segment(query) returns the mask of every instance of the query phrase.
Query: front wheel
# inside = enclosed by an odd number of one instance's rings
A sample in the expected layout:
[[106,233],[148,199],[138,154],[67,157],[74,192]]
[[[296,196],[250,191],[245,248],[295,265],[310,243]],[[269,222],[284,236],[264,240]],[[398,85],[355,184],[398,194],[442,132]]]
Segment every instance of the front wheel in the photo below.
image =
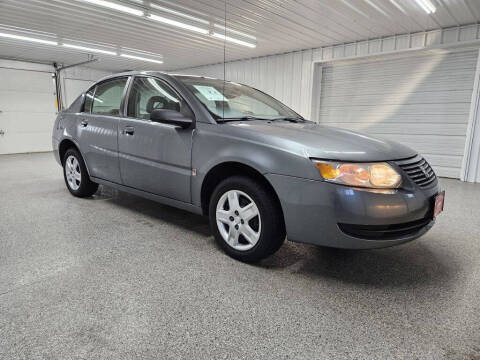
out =
[[220,183],[215,189],[211,198],[209,209],[210,225],[216,240],[227,254],[241,261],[254,262],[265,258],[277,251],[283,243],[285,238],[285,229],[282,212],[274,194],[264,185],[247,177],[239,176],[233,176]]
[[78,150],[71,148],[66,151],[63,159],[64,177],[66,185],[71,194],[77,197],[88,197],[93,195],[98,190],[98,185],[90,180],[84,161]]

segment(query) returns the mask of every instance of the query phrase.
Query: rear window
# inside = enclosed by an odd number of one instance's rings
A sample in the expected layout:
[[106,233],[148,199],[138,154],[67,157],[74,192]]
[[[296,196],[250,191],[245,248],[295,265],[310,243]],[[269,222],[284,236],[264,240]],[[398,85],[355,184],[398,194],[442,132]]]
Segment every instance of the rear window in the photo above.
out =
[[124,91],[127,80],[127,78],[121,78],[119,79],[109,80],[102,83],[95,87],[95,92],[93,98],[92,111],[90,111],[94,114],[105,115],[118,116],[120,113],[120,108],[122,100],[122,96]]

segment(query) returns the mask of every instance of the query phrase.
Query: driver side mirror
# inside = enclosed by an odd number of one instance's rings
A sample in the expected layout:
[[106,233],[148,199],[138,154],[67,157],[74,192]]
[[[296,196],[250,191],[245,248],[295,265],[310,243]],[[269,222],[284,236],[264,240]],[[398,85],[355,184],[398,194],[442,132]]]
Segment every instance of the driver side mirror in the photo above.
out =
[[154,109],[150,114],[150,119],[152,122],[156,122],[174,125],[178,126],[184,129],[188,128],[192,124],[193,120],[185,116],[179,112],[174,110]]

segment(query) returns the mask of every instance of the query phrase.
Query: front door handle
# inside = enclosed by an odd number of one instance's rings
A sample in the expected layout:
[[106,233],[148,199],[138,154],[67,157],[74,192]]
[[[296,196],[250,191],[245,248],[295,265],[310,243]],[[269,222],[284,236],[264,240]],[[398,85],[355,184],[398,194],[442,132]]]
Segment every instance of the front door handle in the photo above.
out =
[[130,126],[126,126],[124,129],[124,133],[127,135],[134,135],[134,127]]
[[88,121],[86,120],[82,120],[81,123],[82,126],[85,127],[88,125]]

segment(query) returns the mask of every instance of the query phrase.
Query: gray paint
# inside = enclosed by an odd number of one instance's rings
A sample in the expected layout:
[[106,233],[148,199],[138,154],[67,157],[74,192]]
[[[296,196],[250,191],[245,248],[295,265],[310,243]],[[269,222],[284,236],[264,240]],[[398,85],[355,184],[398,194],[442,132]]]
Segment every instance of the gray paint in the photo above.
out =
[[[160,73],[150,73],[142,72],[141,75],[151,75],[162,79],[174,87],[186,100],[195,115],[194,128],[182,129],[178,127],[125,118],[125,103],[121,116],[117,121],[117,131],[120,161],[116,161],[114,140],[93,138],[91,143],[79,141],[80,150],[86,159],[90,174],[96,181],[195,212],[201,212],[201,192],[203,181],[211,169],[220,164],[231,162],[245,164],[263,174],[273,187],[279,197],[284,215],[289,239],[313,244],[352,248],[367,248],[388,246],[407,241],[422,235],[431,227],[432,223],[417,233],[390,241],[368,241],[347,236],[338,229],[337,222],[374,225],[394,224],[417,220],[425,217],[431,208],[431,197],[438,192],[437,184],[424,191],[414,185],[405,177],[403,187],[388,194],[339,186],[324,182],[310,158],[363,162],[396,160],[415,156],[416,152],[400,144],[344,130],[318,125],[312,122],[292,123],[285,121],[248,121],[217,124],[203,106],[175,77]],[[53,137],[54,149],[57,154],[58,144],[64,139],[76,139],[83,130],[79,130],[81,118],[81,100],[77,100],[65,113],[60,114]],[[139,135],[133,142],[122,131],[126,125],[134,126]],[[123,73],[114,76],[131,76],[138,73]],[[107,171],[116,165],[111,176]],[[112,139],[116,130],[110,127]],[[99,131],[91,131],[96,136],[101,136]],[[191,175],[191,169],[196,169],[196,176]],[[122,174],[119,182],[118,168]]]

